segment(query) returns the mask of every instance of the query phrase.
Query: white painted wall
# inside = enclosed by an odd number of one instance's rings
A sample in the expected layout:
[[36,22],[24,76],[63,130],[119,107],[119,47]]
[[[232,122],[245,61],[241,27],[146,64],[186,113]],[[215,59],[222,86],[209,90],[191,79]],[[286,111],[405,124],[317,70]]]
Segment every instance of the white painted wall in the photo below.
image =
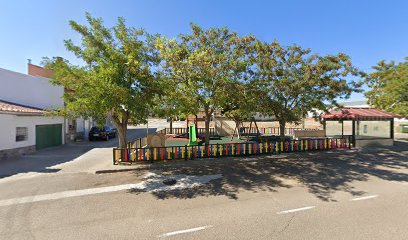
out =
[[[0,140],[0,150],[17,148],[31,146],[35,145],[36,136],[35,135],[35,125],[56,124],[63,124],[65,120],[61,117],[55,117],[33,116],[19,116],[7,114],[0,114],[0,131],[1,135]],[[28,137],[26,141],[22,141],[18,142],[15,141],[16,135],[16,127],[28,127]],[[64,134],[62,131],[62,141],[64,144]]]
[[55,108],[63,106],[63,100],[62,98],[64,90],[62,86],[55,86],[50,83],[48,78],[23,74],[0,68],[0,99],[3,100],[33,107],[44,108]]
[[76,121],[76,132],[84,132],[85,128],[85,120],[82,118],[77,118]]

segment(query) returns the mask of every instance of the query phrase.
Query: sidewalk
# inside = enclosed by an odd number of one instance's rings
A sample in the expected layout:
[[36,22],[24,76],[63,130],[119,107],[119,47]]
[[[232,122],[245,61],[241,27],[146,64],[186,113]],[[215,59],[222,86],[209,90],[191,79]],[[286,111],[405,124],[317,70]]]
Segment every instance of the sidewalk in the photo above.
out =
[[[112,147],[118,146],[118,138],[107,141],[99,141],[87,142],[89,141],[70,143],[62,146],[44,149],[28,155],[13,159],[9,159],[0,161],[0,179],[16,175],[21,175],[27,173],[76,173],[80,172],[93,173],[98,170],[105,169],[109,169],[113,167],[112,158]],[[128,139],[140,137],[145,135],[145,129],[136,129],[132,128],[128,130]],[[155,128],[151,128],[150,131],[155,131]]]

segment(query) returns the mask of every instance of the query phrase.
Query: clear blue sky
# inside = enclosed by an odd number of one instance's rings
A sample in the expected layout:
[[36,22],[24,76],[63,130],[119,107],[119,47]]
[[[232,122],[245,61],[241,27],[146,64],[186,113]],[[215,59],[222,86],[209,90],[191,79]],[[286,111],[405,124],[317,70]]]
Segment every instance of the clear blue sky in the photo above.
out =
[[[169,37],[174,37],[181,33],[189,32],[189,23],[194,22],[204,27],[219,26],[227,26],[243,35],[250,33],[265,41],[277,40],[286,45],[295,43],[308,48],[319,54],[334,54],[342,51],[349,55],[356,66],[365,71],[382,59],[400,61],[408,55],[408,1],[343,0],[335,1],[324,0],[318,1],[309,0],[265,1],[254,0],[242,1],[223,1],[163,0],[125,1],[79,0],[61,1],[57,0],[41,1],[2,0],[0,6],[0,67],[19,72],[26,73],[26,59],[31,58],[34,64],[39,64],[42,57],[62,56],[76,63],[74,56],[65,50],[62,40],[71,38],[78,41],[78,36],[69,28],[68,21],[75,20],[84,23],[84,13],[88,10],[94,17],[102,17],[107,25],[112,26],[116,21],[118,16],[123,16],[127,21],[128,25],[145,28],[149,33],[160,33]],[[362,99],[362,94],[353,95],[353,100]]]

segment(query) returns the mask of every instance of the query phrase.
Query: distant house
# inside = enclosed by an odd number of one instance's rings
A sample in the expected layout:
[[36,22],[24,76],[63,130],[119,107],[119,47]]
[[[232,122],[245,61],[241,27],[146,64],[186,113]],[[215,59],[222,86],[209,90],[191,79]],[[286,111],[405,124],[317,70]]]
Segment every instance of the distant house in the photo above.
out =
[[367,102],[366,100],[361,100],[359,101],[352,101],[340,103],[343,107],[358,108],[367,108],[371,107]]
[[38,149],[64,144],[64,118],[60,117],[45,116],[46,111],[43,109],[53,109],[64,106],[61,97],[64,91],[62,87],[52,85],[47,78],[23,74],[0,68],[0,151],[0,159],[11,157],[21,154],[32,152]]

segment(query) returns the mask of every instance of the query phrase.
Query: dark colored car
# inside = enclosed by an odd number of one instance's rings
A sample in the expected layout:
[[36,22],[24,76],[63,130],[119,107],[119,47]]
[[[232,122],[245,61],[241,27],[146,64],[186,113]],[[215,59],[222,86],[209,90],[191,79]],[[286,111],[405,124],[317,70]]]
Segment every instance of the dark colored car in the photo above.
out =
[[105,126],[101,128],[99,127],[92,127],[90,131],[89,132],[89,140],[92,141],[98,139],[102,139],[107,141],[111,138],[115,138],[116,136],[116,129],[114,129],[108,126]]

